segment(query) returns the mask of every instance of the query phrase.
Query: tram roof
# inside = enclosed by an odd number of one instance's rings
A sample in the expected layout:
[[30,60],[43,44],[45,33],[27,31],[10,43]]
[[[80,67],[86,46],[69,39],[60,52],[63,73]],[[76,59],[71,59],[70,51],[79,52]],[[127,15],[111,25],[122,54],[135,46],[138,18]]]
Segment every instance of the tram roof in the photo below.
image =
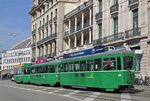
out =
[[122,49],[124,50],[113,50],[105,52],[93,54],[82,56],[70,58],[64,59],[60,62],[71,60],[74,60],[84,58],[94,57],[98,56],[111,55],[124,54],[134,54],[134,52],[126,50]]
[[125,50],[111,50],[113,51],[109,51],[100,53],[93,54],[82,56],[81,56],[70,58],[60,60],[56,60],[52,61],[39,64],[30,65],[33,66],[38,66],[42,65],[51,64],[59,63],[64,61],[73,60],[84,58],[94,57],[98,56],[111,55],[124,54],[134,54],[134,52]]
[[44,63],[31,65],[32,66],[38,66],[42,65],[51,64],[60,63],[62,61],[60,60],[56,60],[47,62]]

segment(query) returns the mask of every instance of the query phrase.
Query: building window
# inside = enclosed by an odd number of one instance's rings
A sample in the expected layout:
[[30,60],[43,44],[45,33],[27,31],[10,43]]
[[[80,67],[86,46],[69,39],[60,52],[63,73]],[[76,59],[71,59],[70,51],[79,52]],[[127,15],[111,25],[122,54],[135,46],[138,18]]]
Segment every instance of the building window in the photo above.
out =
[[139,9],[133,11],[133,33],[134,35],[138,34],[138,10]]
[[57,9],[55,9],[55,17],[57,17]]
[[102,0],[99,0],[99,12],[102,12]]
[[118,17],[114,18],[114,39],[117,39],[118,33]]
[[118,0],[114,0],[114,5],[118,4]]
[[102,37],[102,23],[98,25],[99,27],[99,39],[103,38]]
[[41,32],[39,32],[39,40],[41,40]]
[[53,17],[53,12],[51,12],[51,21]]
[[57,24],[55,24],[55,33],[57,33]]
[[46,34],[48,38],[48,28],[46,28]]
[[50,30],[52,36],[52,24],[50,27],[51,32]]

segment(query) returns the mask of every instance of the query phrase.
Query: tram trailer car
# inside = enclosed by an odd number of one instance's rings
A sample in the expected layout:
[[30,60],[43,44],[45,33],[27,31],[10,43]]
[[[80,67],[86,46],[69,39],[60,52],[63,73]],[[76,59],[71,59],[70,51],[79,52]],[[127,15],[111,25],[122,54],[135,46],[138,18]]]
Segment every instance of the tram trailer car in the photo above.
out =
[[32,65],[31,67],[30,82],[34,84],[40,85],[47,84],[51,86],[58,86],[60,85],[59,68],[60,60],[55,60],[57,61],[52,61],[40,64]]
[[60,84],[64,86],[76,86],[97,88],[101,88],[106,90],[107,91],[113,91],[116,89],[125,89],[133,86],[134,84],[135,69],[134,56],[133,52],[124,50],[112,50],[114,51],[109,51],[101,53],[84,56],[76,57],[68,59],[64,59],[61,61],[60,80]]
[[31,64],[20,64],[13,67],[15,68],[14,71],[14,81],[18,83],[30,83],[30,68]]

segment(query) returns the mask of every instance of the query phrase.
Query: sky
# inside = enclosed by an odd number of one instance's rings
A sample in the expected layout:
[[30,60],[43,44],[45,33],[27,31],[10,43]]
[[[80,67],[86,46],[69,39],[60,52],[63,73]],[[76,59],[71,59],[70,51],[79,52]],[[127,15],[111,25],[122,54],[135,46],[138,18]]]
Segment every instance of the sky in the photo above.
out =
[[27,13],[29,13],[32,7],[32,4],[33,0],[1,0],[0,5],[0,50],[8,50],[10,49],[18,43],[28,38],[31,38],[31,16]]

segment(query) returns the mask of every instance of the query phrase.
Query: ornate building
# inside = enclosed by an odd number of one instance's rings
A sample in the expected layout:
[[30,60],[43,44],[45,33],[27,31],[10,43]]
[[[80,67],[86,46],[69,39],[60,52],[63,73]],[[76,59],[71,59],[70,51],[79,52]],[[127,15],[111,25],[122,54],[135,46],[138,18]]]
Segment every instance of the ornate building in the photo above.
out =
[[150,57],[149,48],[149,43],[148,39],[150,30],[149,22],[150,16],[150,4],[149,0],[145,0],[141,1],[137,0],[34,0],[33,7],[29,13],[32,18],[32,59],[33,61],[42,59],[50,57],[58,57],[74,52],[92,48],[98,46],[104,45],[105,46],[112,46],[119,47],[124,46],[133,51],[135,51],[136,57],[136,73],[140,73],[143,75],[150,75],[150,66],[149,61]]

